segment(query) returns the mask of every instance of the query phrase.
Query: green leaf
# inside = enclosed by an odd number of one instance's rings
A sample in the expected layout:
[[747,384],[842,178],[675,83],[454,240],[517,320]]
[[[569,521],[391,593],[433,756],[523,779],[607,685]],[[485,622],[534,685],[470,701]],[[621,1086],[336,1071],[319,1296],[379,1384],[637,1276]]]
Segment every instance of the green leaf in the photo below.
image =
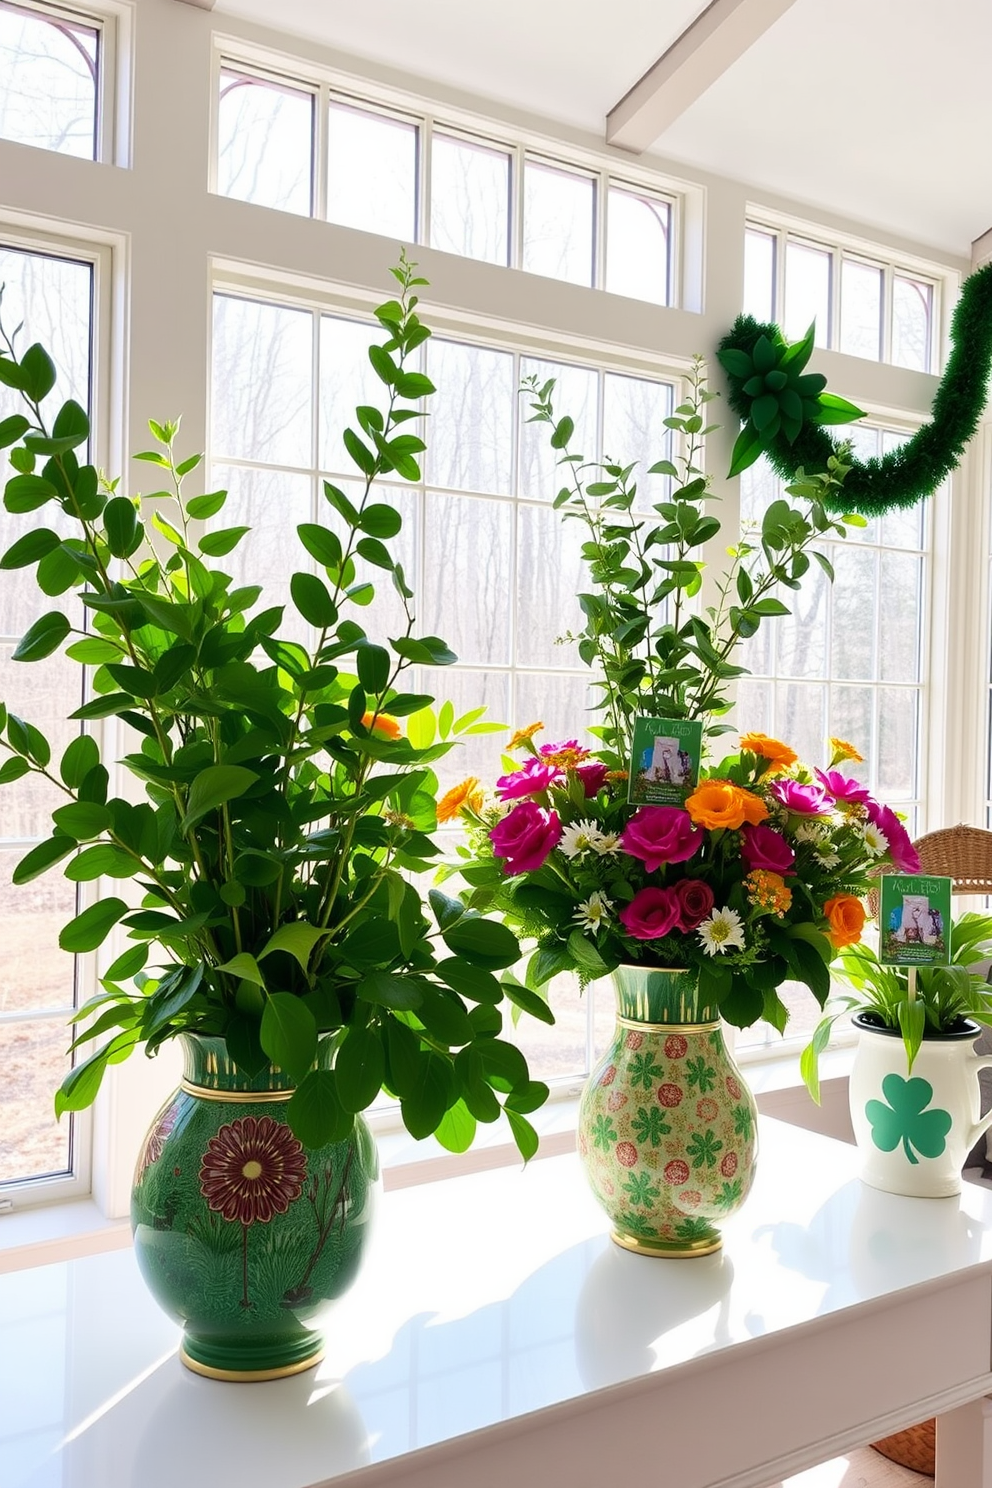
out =
[[553,1026],[555,1022],[555,1016],[546,1000],[537,993],[522,986],[512,978],[505,978],[502,985],[507,997],[513,1004],[545,1024]]
[[520,956],[519,944],[515,936],[505,925],[476,916],[467,915],[441,934],[450,951],[473,964],[492,970],[505,969],[515,964]]
[[198,545],[200,552],[208,556],[224,556],[233,550],[241,540],[251,529],[247,526],[239,526],[225,529],[221,529],[207,533],[200,540]]
[[0,785],[10,784],[22,778],[29,773],[31,768],[26,759],[18,756],[6,759],[0,768]]
[[433,1134],[440,1124],[454,1096],[454,1074],[449,1062],[433,1052],[422,1052],[417,1069],[416,1078],[408,1095],[401,1098],[401,1114],[408,1131],[418,1140]]
[[376,567],[389,571],[393,570],[394,562],[386,547],[378,539],[371,537],[366,537],[359,540],[356,545],[357,554]]
[[50,552],[61,546],[61,540],[58,535],[50,530],[42,528],[27,533],[13,543],[0,560],[0,569],[12,570],[28,566],[38,562]]
[[5,489],[4,504],[8,512],[15,514],[23,514],[36,509],[57,497],[58,493],[55,486],[48,480],[34,474],[21,474],[8,481]]
[[303,618],[317,629],[329,629],[337,623],[338,611],[324,582],[316,575],[304,572],[297,572],[292,575],[290,583],[290,592],[297,609]]
[[316,1148],[331,1142],[344,1142],[351,1134],[354,1124],[352,1115],[344,1111],[338,1095],[336,1077],[331,1070],[315,1070],[308,1073],[286,1105],[286,1118],[295,1135],[306,1147]]
[[51,655],[62,643],[70,633],[72,628],[69,620],[62,612],[54,611],[41,616],[27,631],[12,654],[12,660],[27,662],[35,662]]
[[188,516],[195,520],[206,520],[218,513],[225,504],[228,494],[226,490],[221,490],[216,492],[208,493],[192,498],[186,502],[186,509]]
[[208,812],[227,802],[240,796],[259,779],[258,775],[245,767],[236,765],[212,765],[199,772],[191,786],[187,803],[187,810],[180,829],[184,833]]
[[446,1111],[434,1134],[437,1140],[445,1149],[454,1153],[463,1153],[471,1147],[477,1128],[476,1117],[471,1113],[463,1099],[460,1099]]
[[128,907],[120,898],[111,898],[99,902],[89,907],[65,926],[59,936],[58,943],[62,949],[69,952],[84,953],[97,949],[103,942],[111,930],[128,911]]
[[496,1006],[503,1000],[504,988],[490,971],[457,958],[446,958],[437,963],[435,969],[437,976],[455,991],[471,1000]]
[[362,643],[357,647],[355,657],[359,680],[367,693],[373,696],[378,696],[384,691],[389,681],[391,670],[391,659],[387,650],[381,646]]
[[219,965],[217,969],[247,981],[261,988],[265,987],[264,977],[254,956],[246,952],[240,952],[228,961]]
[[380,503],[367,506],[361,514],[359,522],[360,529],[373,538],[388,539],[397,535],[402,528],[402,518],[396,508]]
[[36,403],[41,403],[48,395],[56,383],[56,369],[51,357],[40,343],[35,343],[28,348],[21,358],[20,365],[23,391]]
[[366,973],[357,985],[357,996],[365,1001],[399,1011],[414,1011],[419,1008],[423,997],[422,986],[418,980],[381,969],[375,969]]
[[16,443],[30,427],[29,420],[19,413],[0,420],[0,448],[6,448]]
[[52,818],[60,830],[77,841],[83,841],[96,837],[110,828],[113,819],[107,806],[92,802],[77,801],[52,811]]
[[63,754],[60,764],[60,775],[65,785],[73,790],[77,790],[89,772],[100,763],[99,749],[95,741],[90,735],[82,734],[71,741]]
[[504,1113],[512,1131],[515,1143],[525,1162],[531,1160],[536,1154],[539,1148],[539,1138],[537,1132],[524,1116],[504,1105]]
[[124,558],[130,555],[140,543],[142,534],[134,504],[126,497],[115,497],[108,502],[103,514],[104,528],[108,546],[115,557]]
[[329,529],[315,524],[299,524],[296,530],[304,547],[317,561],[327,567],[335,568],[339,566],[343,557],[341,542],[336,533]]
[[75,850],[76,844],[73,839],[62,834],[57,834],[40,843],[29,851],[16,865],[12,874],[12,882],[16,885],[26,884],[41,875],[56,863]]
[[58,1118],[66,1111],[77,1111],[89,1107],[96,1098],[107,1064],[119,1062],[127,1056],[139,1040],[136,1031],[127,1031],[119,1034],[103,1048],[75,1067],[67,1074],[55,1096],[55,1110]]
[[760,435],[749,422],[742,429],[734,445],[728,478],[735,477],[756,462],[763,451],[764,445]]
[[258,955],[259,960],[276,951],[282,951],[294,957],[305,974],[314,946],[328,933],[324,930],[314,927],[303,921],[295,921],[283,925],[274,932]]
[[128,879],[135,875],[139,865],[129,853],[112,844],[101,843],[89,847],[80,852],[64,870],[64,876],[71,882],[90,882],[101,876],[117,879]]
[[814,421],[819,424],[841,424],[864,418],[866,414],[854,404],[834,394],[824,392],[819,395],[817,412]]
[[268,995],[261,1022],[260,1039],[263,1048],[276,1065],[287,1072],[294,1080],[302,1081],[314,1063],[317,1049],[317,1030],[313,1015],[300,998],[290,993],[281,992]]
[[381,1088],[385,1075],[385,1057],[380,1036],[377,1029],[370,1027],[363,1029],[352,1027],[335,1055],[335,1070],[340,1101],[345,1110],[353,1113],[362,1111],[371,1105]]

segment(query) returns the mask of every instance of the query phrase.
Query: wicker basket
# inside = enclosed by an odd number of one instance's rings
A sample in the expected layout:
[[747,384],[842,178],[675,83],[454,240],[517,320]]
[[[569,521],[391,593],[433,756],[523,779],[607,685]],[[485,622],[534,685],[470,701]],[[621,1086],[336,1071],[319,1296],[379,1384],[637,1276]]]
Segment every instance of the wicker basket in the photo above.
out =
[[[938,829],[919,838],[913,844],[919,854],[922,872],[951,877],[953,894],[992,894],[992,831],[960,824],[950,828]],[[869,914],[877,919],[880,905],[880,889],[872,888],[868,895]]]
[[936,1421],[932,1418],[872,1443],[873,1448],[887,1459],[923,1475],[935,1477]]

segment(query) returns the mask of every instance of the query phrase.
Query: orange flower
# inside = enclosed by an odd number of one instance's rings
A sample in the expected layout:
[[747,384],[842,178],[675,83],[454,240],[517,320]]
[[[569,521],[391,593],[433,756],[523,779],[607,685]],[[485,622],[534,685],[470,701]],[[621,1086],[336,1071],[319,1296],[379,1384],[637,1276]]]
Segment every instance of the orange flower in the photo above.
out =
[[725,780],[707,779],[701,782],[694,793],[686,799],[685,806],[693,822],[711,830],[724,828],[738,829],[746,822],[756,826],[768,816],[768,808],[759,797]]
[[537,732],[544,729],[543,722],[536,722],[516,731],[512,736],[507,745],[507,750],[512,750],[525,743],[529,743]]
[[742,751],[746,751],[764,758],[774,768],[766,773],[786,769],[797,761],[798,756],[791,747],[762,733],[749,733],[741,736],[740,745]]
[[401,737],[401,728],[397,719],[385,713],[375,714],[369,711],[364,714],[361,721],[364,726],[372,732],[389,739],[394,740]]
[[439,823],[447,822],[457,817],[466,805],[477,812],[481,806],[483,798],[479,779],[475,777],[468,777],[459,784],[449,790],[440,800],[437,805],[437,819]]
[[787,912],[792,902],[792,891],[786,886],[783,878],[773,871],[756,869],[747,875],[743,881],[750,902],[763,909],[767,909],[781,915]]
[[829,940],[836,950],[860,941],[866,917],[866,911],[860,900],[850,894],[841,894],[833,897],[825,903],[824,910],[829,926],[827,933]]
[[830,737],[829,741],[832,751],[830,763],[830,769],[845,761],[857,763],[863,762],[863,756],[848,742],[836,737]]

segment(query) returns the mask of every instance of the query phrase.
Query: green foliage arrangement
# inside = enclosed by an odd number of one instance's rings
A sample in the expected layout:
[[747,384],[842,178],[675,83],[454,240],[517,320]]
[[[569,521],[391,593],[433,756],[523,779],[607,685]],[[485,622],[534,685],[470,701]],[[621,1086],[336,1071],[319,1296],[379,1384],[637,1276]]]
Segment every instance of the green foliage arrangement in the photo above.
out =
[[951,925],[951,964],[947,966],[910,968],[882,964],[871,947],[863,943],[849,947],[834,964],[834,974],[853,989],[853,993],[833,1000],[831,1012],[822,1019],[801,1056],[801,1072],[813,1099],[819,1101],[818,1059],[827,1047],[835,1020],[846,1014],[861,1014],[874,1026],[902,1032],[910,1072],[923,1040],[960,1031],[968,1020],[992,1026],[992,987],[986,979],[969,968],[992,957],[992,915],[968,912]]
[[[118,924],[132,943],[107,969],[72,1049],[98,1048],[69,1072],[55,1100],[58,1113],[92,1103],[107,1065],[183,1033],[221,1035],[242,1072],[254,1076],[271,1060],[300,1083],[286,1110],[292,1128],[308,1146],[341,1139],[382,1088],[398,1098],[408,1131],[463,1151],[482,1122],[506,1115],[521,1153],[532,1156],[538,1139],[526,1117],[546,1097],[517,1048],[500,1038],[505,990],[497,975],[519,958],[510,930],[433,891],[429,910],[409,878],[434,862],[437,782],[431,767],[461,735],[489,728],[478,709],[462,717],[403,686],[409,668],[443,666],[457,660],[441,639],[417,633],[409,584],[388,546],[402,525],[395,507],[371,499],[380,475],[417,481],[423,441],[408,430],[434,388],[409,362],[430,333],[417,314],[415,267],[403,258],[393,271],[401,292],[375,311],[385,339],[368,353],[383,388],[383,407],[361,406],[343,440],[362,480],[360,500],[325,482],[331,525],[303,523],[297,536],[322,574],[302,569],[291,577],[292,604],[317,637],[312,650],[278,636],[282,607],[261,608],[258,586],[237,587],[216,563],[248,536],[248,527],[203,528],[225,505],[223,490],[187,497],[185,486],[201,458],[176,454],[177,424],[150,424],[157,447],[137,457],[159,470],[169,489],[132,500],[80,458],[90,436],[87,415],[75,402],[64,403],[49,429],[40,407],[56,383],[53,362],[39,344],[18,355],[8,338],[0,355],[0,381],[20,394],[27,409],[0,422],[0,441],[15,468],[3,495],[8,513],[58,510],[58,521],[26,530],[0,559],[3,572],[34,567],[41,594],[51,599],[77,589],[90,623],[78,631],[61,608],[51,607],[31,625],[13,654],[18,663],[35,663],[60,649],[88,670],[88,701],[69,716],[83,722],[119,717],[133,746],[121,761],[143,799],[116,797],[96,737],[81,732],[56,763],[41,731],[0,704],[0,785],[33,775],[61,794],[49,836],[20,859],[13,880],[22,885],[60,863],[69,881],[92,886],[86,908],[63,928],[59,943],[67,952],[95,952]],[[355,575],[358,558],[389,575],[408,621],[402,634],[378,645],[357,619],[375,591]],[[313,1068],[320,1034],[336,1043],[333,1070]],[[131,901],[105,889],[116,881],[132,886]]]
[[819,473],[801,476],[765,511],[759,532],[746,535],[727,551],[730,561],[719,579],[717,601],[701,613],[690,603],[701,590],[705,565],[701,550],[717,538],[722,524],[711,508],[715,500],[702,463],[705,437],[717,426],[706,424],[706,407],[717,395],[708,390],[702,362],[697,359],[690,374],[686,399],[665,422],[682,440],[682,453],[652,465],[647,473],[671,478],[672,494],[645,513],[638,508],[636,467],[615,462],[597,465],[571,449],[574,422],[568,415],[557,419],[553,404],[554,382],[527,381],[532,421],[547,424],[566,480],[553,502],[567,520],[581,521],[588,536],[581,549],[594,589],[578,596],[587,621],[577,640],[580,658],[596,672],[604,722],[591,730],[602,742],[600,756],[614,770],[628,767],[634,716],[706,719],[708,734],[725,733],[729,726],[709,721],[729,710],[728,686],[748,670],[733,661],[740,642],[754,635],[766,619],[790,613],[776,590],[798,590],[813,559],[833,578],[832,566],[814,544],[828,535],[846,536],[844,520],[828,515],[828,506],[838,506],[848,467],[832,452]]
[[[959,462],[986,405],[992,360],[992,263],[965,280],[949,327],[952,349],[932,404],[930,421],[900,448],[864,461],[843,454],[850,471],[841,493],[827,493],[826,507],[875,517],[890,509],[909,507],[933,493]],[[810,339],[788,348],[778,328],[742,314],[720,344],[718,356],[728,376],[730,405],[745,425],[735,451],[735,470],[740,470],[763,451],[780,477],[792,481],[804,470],[822,470],[840,451],[821,424],[848,420],[819,416],[805,405],[815,394],[802,391],[803,409],[797,410],[785,396],[785,384],[777,391],[758,384],[757,377],[796,367],[792,355]],[[777,423],[767,398],[771,390],[788,405]]]

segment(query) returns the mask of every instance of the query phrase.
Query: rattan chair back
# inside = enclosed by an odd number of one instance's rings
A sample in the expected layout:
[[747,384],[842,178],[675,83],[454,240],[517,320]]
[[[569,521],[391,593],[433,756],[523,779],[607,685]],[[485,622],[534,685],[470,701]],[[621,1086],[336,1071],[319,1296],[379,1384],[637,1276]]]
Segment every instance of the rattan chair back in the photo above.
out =
[[[915,841],[914,845],[920,857],[921,871],[952,878],[952,894],[992,895],[992,831],[961,824],[954,827],[939,829],[926,834]],[[873,887],[868,894],[869,913],[877,920],[880,904],[880,891]]]

